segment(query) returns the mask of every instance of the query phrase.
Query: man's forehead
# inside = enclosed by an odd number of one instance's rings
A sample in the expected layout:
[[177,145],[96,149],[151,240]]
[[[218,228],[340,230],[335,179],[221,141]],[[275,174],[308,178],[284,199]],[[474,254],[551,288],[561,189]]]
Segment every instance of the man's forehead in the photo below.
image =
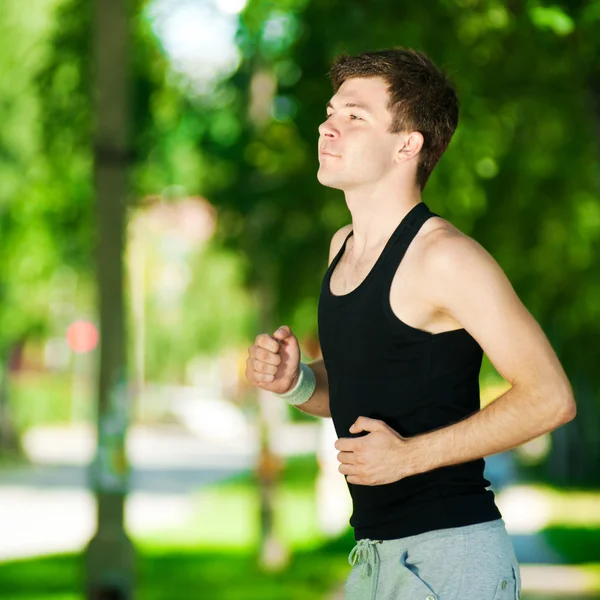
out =
[[335,105],[340,104],[366,108],[372,112],[387,108],[389,100],[388,91],[388,84],[382,79],[378,77],[372,77],[368,78],[351,78],[344,81],[329,103]]

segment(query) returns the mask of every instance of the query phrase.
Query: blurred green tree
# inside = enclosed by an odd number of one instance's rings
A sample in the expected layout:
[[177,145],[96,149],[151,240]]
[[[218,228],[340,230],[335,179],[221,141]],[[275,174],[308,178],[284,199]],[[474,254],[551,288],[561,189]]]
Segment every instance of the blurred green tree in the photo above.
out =
[[27,340],[43,335],[53,318],[48,304],[55,282],[51,277],[57,273],[60,263],[59,241],[65,232],[57,230],[49,216],[53,211],[53,197],[46,190],[47,178],[46,166],[42,156],[38,122],[41,114],[41,100],[37,93],[35,77],[38,66],[48,52],[48,36],[56,0],[35,0],[30,14],[24,11],[21,3],[15,0],[5,0],[0,21],[0,38],[3,50],[0,54],[0,105],[2,110],[3,126],[0,131],[0,275],[0,455],[19,453],[19,444],[10,410],[9,396],[11,367],[16,367],[23,347]]
[[554,481],[565,483],[598,483],[600,456],[600,382],[595,367],[600,305],[599,254],[600,229],[598,104],[600,3],[566,2],[546,6],[537,1],[439,0],[433,4],[395,3],[387,0],[311,2],[288,0],[267,3],[251,0],[242,16],[238,40],[244,58],[241,67],[221,89],[236,88],[214,112],[215,119],[225,111],[238,120],[235,141],[215,139],[205,146],[227,167],[227,181],[211,194],[221,212],[221,238],[249,258],[248,284],[260,291],[264,313],[263,330],[288,320],[300,335],[315,332],[317,299],[331,233],[350,220],[340,193],[319,186],[315,178],[317,130],[331,92],[326,74],[335,55],[400,45],[422,49],[455,80],[462,106],[461,122],[451,145],[425,190],[424,201],[482,244],[496,257],[527,307],[539,321],[559,355],[575,388],[580,417],[555,433],[547,474]]

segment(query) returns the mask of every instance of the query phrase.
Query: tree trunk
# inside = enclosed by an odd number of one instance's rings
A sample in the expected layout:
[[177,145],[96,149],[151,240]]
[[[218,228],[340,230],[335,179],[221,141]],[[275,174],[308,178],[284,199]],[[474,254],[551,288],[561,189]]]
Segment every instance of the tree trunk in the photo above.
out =
[[6,351],[0,354],[0,456],[20,456],[22,453],[18,437],[11,415],[10,407],[8,402],[9,394],[10,358],[10,353]]
[[[289,559],[289,552],[282,542],[277,538],[274,526],[274,507],[278,481],[283,465],[283,459],[273,451],[271,441],[273,436],[273,432],[283,424],[282,412],[288,409],[277,402],[283,402],[264,390],[257,389],[258,421],[260,440],[260,452],[256,473],[259,485],[260,509],[259,567],[268,571],[276,571],[282,569],[287,563]],[[266,281],[258,285],[259,304],[261,312],[260,319],[262,332],[268,332],[273,325],[272,295]]]
[[128,170],[130,158],[129,127],[129,59],[127,50],[129,31],[127,0],[96,0],[94,15],[94,40],[96,123],[94,146],[94,173],[96,193],[98,228],[97,273],[101,341],[98,392],[98,448],[91,472],[91,478],[97,500],[97,531],[87,548],[86,563],[86,597],[90,600],[128,600],[134,597],[134,549],[124,530],[124,507],[129,478],[129,472],[125,451],[125,435],[130,413],[130,397],[126,366],[124,288],[125,211],[128,188]]

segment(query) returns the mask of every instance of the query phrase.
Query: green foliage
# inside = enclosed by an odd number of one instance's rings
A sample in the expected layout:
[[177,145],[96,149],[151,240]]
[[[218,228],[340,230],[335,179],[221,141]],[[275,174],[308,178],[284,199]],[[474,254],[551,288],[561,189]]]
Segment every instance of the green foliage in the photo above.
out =
[[[148,371],[154,379],[167,380],[183,380],[186,364],[197,355],[216,355],[222,348],[245,344],[256,327],[252,300],[243,289],[243,275],[239,259],[234,254],[211,243],[204,248],[194,252],[178,266],[178,271],[187,281],[183,290],[178,294],[166,281],[167,270],[177,268],[174,264],[165,263],[165,256],[149,256],[146,309],[147,334],[145,348],[145,358]],[[155,248],[158,253],[167,251],[164,243]]]
[[41,106],[35,84],[36,68],[47,52],[47,35],[55,2],[48,0],[37,0],[30,16],[23,12],[20,3],[8,0],[3,5],[3,17],[0,21],[0,38],[5,49],[0,74],[0,90],[3,124],[0,134],[0,236],[2,240],[0,247],[0,352],[4,353],[8,345],[43,329],[48,317],[47,300],[49,277],[57,265],[58,255],[55,243],[55,232],[43,215],[53,200],[44,193],[45,165],[39,154],[40,148],[38,128]]
[[[223,214],[221,232],[223,239],[250,257],[249,284],[270,286],[274,293],[272,322],[289,321],[302,332],[314,331],[319,281],[324,271],[329,238],[350,219],[341,194],[316,184],[316,131],[330,93],[326,74],[333,56],[341,52],[353,53],[401,44],[426,50],[455,79],[463,107],[460,127],[428,186],[424,199],[436,210],[484,244],[499,260],[528,306],[550,331],[557,319],[569,319],[566,328],[586,330],[597,320],[594,286],[591,276],[600,231],[596,214],[598,143],[588,124],[600,119],[588,102],[592,90],[589,77],[597,68],[597,59],[591,54],[593,10],[588,6],[571,15],[564,8],[529,2],[526,12],[497,1],[439,1],[436,6],[404,5],[380,0],[367,5],[361,2],[295,3],[250,2],[243,15],[238,40],[246,61],[226,86],[236,85],[235,103],[220,105],[216,114],[236,115],[238,145],[218,144],[206,146],[222,163],[237,166],[228,171],[228,185],[212,195]],[[566,270],[584,291],[584,306],[571,306],[578,300],[560,293]],[[256,116],[256,87],[262,86],[267,97],[261,118]],[[578,39],[565,35],[577,24]],[[563,270],[555,269],[557,252],[563,262]],[[276,86],[270,99],[266,91],[270,84]],[[547,29],[561,35],[548,37]],[[523,262],[524,252],[532,258]]]
[[[224,163],[233,165],[227,185],[211,195],[222,213],[221,238],[249,258],[248,284],[268,290],[271,304],[266,321],[272,326],[288,321],[298,334],[315,333],[317,301],[331,234],[349,221],[342,193],[321,187],[316,180],[318,126],[331,93],[326,74],[335,55],[402,45],[423,50],[454,79],[462,105],[459,129],[424,191],[424,199],[430,207],[486,247],[504,269],[524,303],[540,323],[566,367],[587,425],[572,424],[570,435],[582,434],[589,448],[596,447],[600,434],[598,423],[600,385],[595,364],[600,317],[600,218],[598,198],[600,194],[600,47],[598,3],[567,2],[547,4],[533,0],[524,4],[487,0],[438,0],[433,4],[351,0],[307,3],[265,2],[251,1],[243,13],[238,38],[245,60],[227,85],[236,85],[238,104],[219,108],[237,114],[241,132],[236,146],[214,145],[206,148]],[[600,454],[594,449],[581,462],[576,453],[563,447],[573,465],[583,465],[580,472],[599,473]]]

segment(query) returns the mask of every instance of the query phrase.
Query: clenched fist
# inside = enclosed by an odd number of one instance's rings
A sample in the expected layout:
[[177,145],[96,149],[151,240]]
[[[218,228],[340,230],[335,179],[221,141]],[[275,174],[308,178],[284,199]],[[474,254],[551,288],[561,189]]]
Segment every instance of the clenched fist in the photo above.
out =
[[282,394],[290,390],[297,382],[299,377],[300,349],[298,341],[288,326],[282,326],[271,335],[265,334],[259,334],[256,338],[255,343],[249,347],[249,355],[246,368],[246,377],[253,385],[278,394]]

